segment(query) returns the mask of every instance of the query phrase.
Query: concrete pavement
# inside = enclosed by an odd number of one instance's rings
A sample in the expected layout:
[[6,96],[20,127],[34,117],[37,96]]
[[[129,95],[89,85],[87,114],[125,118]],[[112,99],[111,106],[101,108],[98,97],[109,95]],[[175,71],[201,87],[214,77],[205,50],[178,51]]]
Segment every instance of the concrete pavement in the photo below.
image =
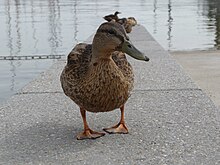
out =
[[201,87],[204,92],[212,99],[216,106],[220,107],[220,55],[220,51],[218,50],[211,50],[207,51],[185,51],[171,52],[172,57],[176,59],[179,64],[183,66],[184,70],[188,73],[196,84]]
[[[220,164],[220,116],[219,111],[210,99],[191,79],[175,61],[171,57],[152,37],[143,26],[136,26],[130,37],[135,45],[150,57],[150,63],[142,62],[129,58],[130,61],[135,71],[135,88],[131,97],[128,101],[125,108],[125,117],[130,133],[126,135],[111,135],[107,134],[103,137],[95,140],[88,140],[78,141],[75,137],[77,133],[83,129],[82,120],[80,116],[79,109],[73,102],[64,95],[60,86],[59,76],[65,64],[65,60],[60,60],[48,70],[40,75],[37,79],[32,81],[17,94],[12,97],[4,104],[0,108],[0,164],[81,164],[95,165],[110,164],[149,164],[162,165],[166,164],[173,165],[183,164],[188,165],[194,164],[215,165]],[[94,114],[88,112],[88,121],[92,129],[99,130],[117,123],[120,116],[119,109],[112,112]]]

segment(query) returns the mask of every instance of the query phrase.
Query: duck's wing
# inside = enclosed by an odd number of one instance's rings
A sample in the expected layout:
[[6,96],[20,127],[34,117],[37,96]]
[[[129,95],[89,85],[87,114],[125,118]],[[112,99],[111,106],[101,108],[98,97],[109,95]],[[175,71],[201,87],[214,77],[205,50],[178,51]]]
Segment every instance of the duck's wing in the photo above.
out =
[[67,64],[63,72],[64,75],[72,77],[69,79],[74,80],[74,79],[76,80],[82,78],[87,71],[91,60],[92,54],[92,46],[91,44],[81,43],[75,46],[69,54],[67,58]]
[[128,81],[132,82],[134,81],[134,77],[133,70],[131,65],[127,60],[125,55],[126,54],[118,51],[116,51],[112,53],[112,59],[113,59],[115,63],[123,74]]

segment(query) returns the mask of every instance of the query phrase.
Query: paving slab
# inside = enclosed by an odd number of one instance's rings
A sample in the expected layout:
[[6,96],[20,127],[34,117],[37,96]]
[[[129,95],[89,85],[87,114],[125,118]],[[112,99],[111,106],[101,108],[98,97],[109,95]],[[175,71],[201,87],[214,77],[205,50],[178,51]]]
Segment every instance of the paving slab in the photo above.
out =
[[[82,123],[78,107],[62,94],[26,94],[21,97],[17,95],[12,97],[10,101],[10,106],[4,107],[4,114],[1,113],[2,118],[1,131],[0,154],[1,152],[0,161],[3,164],[22,164],[26,163],[43,164],[63,164],[60,162],[79,164],[179,164],[214,164],[218,162],[220,157],[219,152],[219,143],[220,139],[219,134],[219,115],[218,111],[210,100],[206,98],[202,91],[193,91],[135,91],[126,106],[126,121],[130,130],[130,134],[126,135],[106,135],[100,139],[80,141],[76,140],[75,135],[82,130]],[[99,114],[88,113],[88,121],[91,127],[98,130],[112,125],[119,121],[119,110],[108,113],[97,113]]]
[[[114,135],[106,134],[105,136],[95,140],[86,140],[80,141],[76,140],[76,134],[83,129],[83,126],[78,107],[68,98],[62,92],[59,81],[59,76],[65,64],[65,60],[60,60],[49,69],[0,106],[0,164],[80,164],[92,164],[96,165],[107,164],[137,164],[162,165],[166,164],[173,165],[205,164],[214,165],[220,164],[220,115],[219,111],[207,95],[199,88],[194,83],[178,64],[159,45],[141,25],[134,29],[132,39],[141,47],[141,40],[135,39],[141,34],[146,36],[150,42],[154,43],[155,47],[150,49],[152,59],[149,63],[140,62],[130,59],[136,74],[135,81],[136,81],[135,88],[125,107],[125,119],[129,128],[130,133],[125,135]],[[120,116],[119,110],[106,113],[88,113],[88,122],[92,128],[99,131],[103,128],[117,123]],[[154,51],[164,53],[157,56]]]
[[220,108],[220,64],[220,50],[209,50],[207,51],[187,51],[171,52],[172,57],[176,59],[179,64],[183,66],[184,70],[190,75],[195,83],[203,89],[209,97],[213,100],[216,105]]
[[66,61],[64,60],[60,60],[57,62],[51,67],[46,71],[40,74],[37,79],[34,80],[28,84],[18,92],[18,94],[35,93],[48,93],[52,92],[54,93],[59,92],[63,92],[60,82],[60,75],[63,69],[66,64]]

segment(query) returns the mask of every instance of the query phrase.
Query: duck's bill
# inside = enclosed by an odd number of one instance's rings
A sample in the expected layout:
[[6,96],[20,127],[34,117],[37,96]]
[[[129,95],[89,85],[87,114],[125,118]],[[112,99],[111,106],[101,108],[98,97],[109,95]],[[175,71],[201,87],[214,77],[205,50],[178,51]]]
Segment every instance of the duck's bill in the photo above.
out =
[[125,53],[138,60],[149,61],[149,58],[146,56],[141,52],[129,41],[124,41],[124,42],[122,46],[122,51]]

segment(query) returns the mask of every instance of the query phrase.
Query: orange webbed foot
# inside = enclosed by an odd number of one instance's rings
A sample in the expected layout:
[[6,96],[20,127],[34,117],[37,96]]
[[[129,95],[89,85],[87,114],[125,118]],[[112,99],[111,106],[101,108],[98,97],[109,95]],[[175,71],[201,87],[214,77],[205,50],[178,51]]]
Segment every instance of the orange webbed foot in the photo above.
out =
[[128,133],[128,129],[126,125],[124,124],[126,123],[120,123],[110,128],[104,128],[103,130],[108,133],[111,134],[127,134]]
[[105,135],[105,133],[101,132],[97,132],[90,129],[88,129],[83,132],[78,134],[77,136],[77,140],[90,139],[95,139],[101,137]]

